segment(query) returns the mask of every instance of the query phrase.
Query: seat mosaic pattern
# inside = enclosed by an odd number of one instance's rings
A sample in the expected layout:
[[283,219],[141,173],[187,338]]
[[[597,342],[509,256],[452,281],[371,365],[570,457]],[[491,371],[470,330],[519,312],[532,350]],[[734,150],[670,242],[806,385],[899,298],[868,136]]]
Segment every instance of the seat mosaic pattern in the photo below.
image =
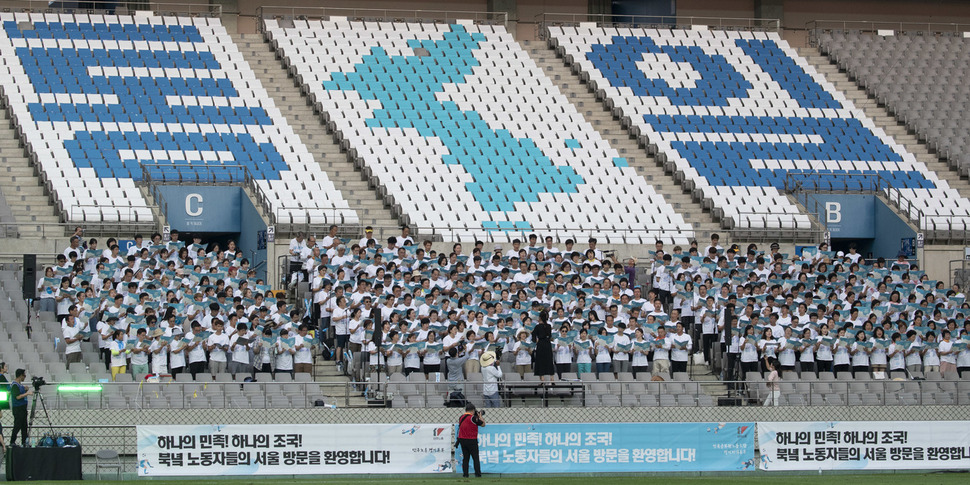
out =
[[[4,94],[8,96],[15,119],[68,220],[151,220],[152,216],[134,182],[143,178],[143,164],[162,167],[152,170],[154,178],[227,181],[243,179],[242,165],[267,195],[277,218],[356,223],[357,217],[277,109],[217,19],[3,13],[0,47],[4,57]],[[111,202],[94,208],[92,202]]]
[[493,26],[354,23],[334,19],[320,22],[297,21],[294,28],[279,28],[272,19],[266,21],[269,36],[347,144],[361,159],[414,225],[444,231],[455,239],[506,240],[534,230],[564,229],[596,235],[610,242],[638,242],[658,239],[683,241],[693,233],[680,215],[591,127],[503,28]]
[[786,173],[839,174],[849,189],[863,187],[862,173],[875,173],[914,202],[911,217],[938,204],[934,200],[952,201],[954,211],[965,210],[968,202],[887,135],[791,49],[776,33],[552,27],[549,34],[567,60],[629,121],[633,130],[653,145],[708,199],[741,227],[808,227],[809,223],[783,192]]

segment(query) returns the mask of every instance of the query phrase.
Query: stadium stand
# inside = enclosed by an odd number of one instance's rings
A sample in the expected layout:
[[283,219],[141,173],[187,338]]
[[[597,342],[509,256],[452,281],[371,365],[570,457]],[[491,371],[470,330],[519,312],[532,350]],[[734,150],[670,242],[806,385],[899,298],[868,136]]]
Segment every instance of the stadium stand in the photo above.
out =
[[[329,403],[421,408],[453,404],[456,389],[480,405],[485,381],[476,360],[485,350],[500,353],[504,405],[707,407],[728,401],[760,406],[770,394],[760,361],[778,358],[781,375],[779,406],[970,405],[970,308],[959,284],[948,288],[902,258],[895,262],[808,248],[799,255],[692,244],[690,226],[598,133],[500,26],[354,22],[332,18],[326,21],[293,20],[293,27],[266,20],[266,37],[360,165],[400,205],[411,222],[447,234],[451,240],[480,239],[470,253],[401,235],[384,245],[372,239],[293,239],[295,278],[309,288],[305,297],[286,301],[256,276],[241,251],[212,244],[152,241],[123,254],[108,249],[67,249],[38,281],[37,315],[19,293],[23,272],[0,270],[0,313],[7,339],[0,339],[0,354],[60,383],[101,382],[102,394],[60,393],[49,404],[56,409],[307,408]],[[0,51],[6,71],[4,91],[18,128],[65,212],[97,220],[126,218],[117,198],[141,200],[134,182],[143,174],[224,184],[239,177],[240,164],[261,189],[277,195],[273,214],[355,223],[357,218],[266,94],[216,19],[1,13]],[[812,223],[779,189],[786,173],[859,173],[872,170],[930,210],[929,197],[943,198],[937,214],[966,209],[965,202],[878,129],[773,34],[747,32],[555,28],[551,40],[589,83],[718,208],[740,225],[806,227]],[[550,311],[559,380],[553,386],[534,376],[531,331],[542,310]],[[607,243],[658,243],[651,262],[637,264],[588,243],[565,240],[574,227]],[[345,375],[331,383],[312,372],[333,347]],[[462,379],[440,375],[450,346],[466,361]],[[135,203],[127,202],[136,220],[147,214]],[[84,200],[109,201],[91,210]]]
[[502,26],[356,22],[332,18],[326,21],[294,20],[294,27],[282,27],[273,18],[265,21],[265,34],[349,151],[377,184],[400,206],[407,222],[422,231],[427,227],[451,240],[509,241],[532,231],[581,231],[608,243],[642,243],[660,239],[683,244],[693,234],[689,225],[609,145],[550,82]]
[[935,229],[934,221],[967,212],[970,203],[878,128],[774,33],[712,30],[642,29],[552,26],[548,32],[548,41],[630,127],[643,143],[658,151],[689,184],[737,227],[809,227],[812,221],[791,202],[783,191],[787,174],[846,174],[844,185],[851,191],[856,184],[850,175],[871,172],[880,175],[882,186],[898,189],[910,203],[907,215],[926,229]]
[[961,36],[950,34],[933,35],[914,32],[885,35],[877,35],[870,33],[834,31],[821,33],[818,37],[819,48],[859,83],[879,102],[884,104],[911,129],[915,131],[964,175],[970,173],[970,139],[967,134],[970,127],[966,119],[968,88],[963,81],[968,73],[968,67],[962,62],[970,52],[970,42]]
[[285,121],[216,18],[19,13],[4,12],[0,44],[4,93],[18,131],[66,221],[152,221],[151,207],[135,184],[147,173],[152,179],[182,182],[249,183],[260,192],[279,222],[358,223],[357,216]]
[[[757,362],[769,356],[779,359],[782,375],[781,405],[893,405],[970,403],[970,323],[964,319],[969,306],[959,286],[948,289],[905,260],[865,262],[859,255],[807,250],[799,257],[751,249],[749,264],[735,257],[735,248],[674,248],[675,265],[658,250],[649,268],[624,266],[592,247],[556,247],[552,237],[489,252],[478,246],[471,253],[435,252],[430,242],[380,247],[372,240],[324,239],[327,250],[292,242],[302,256],[302,268],[312,277],[305,310],[276,299],[250,272],[241,252],[202,245],[164,244],[154,240],[124,258],[97,250],[86,250],[81,259],[48,268],[38,283],[40,316],[31,335],[17,326],[7,326],[10,339],[0,342],[0,351],[61,382],[105,381],[102,396],[59,395],[54,406],[70,408],[237,407],[312,407],[319,401],[337,403],[354,384],[354,396],[382,396],[394,407],[444,406],[456,386],[472,401],[481,402],[482,375],[476,361],[484,350],[498,351],[505,378],[504,402],[511,406],[545,404],[600,406],[713,406],[723,397],[759,404],[769,394]],[[360,344],[362,353],[343,352],[344,369],[359,384],[315,382],[311,373],[295,373],[287,346],[298,346],[302,340],[287,341],[278,333],[302,323],[332,329],[339,343]],[[563,364],[558,387],[540,383],[531,371],[530,331],[541,309],[548,309],[558,336],[555,340],[556,361]],[[176,351],[198,336],[208,344],[238,342],[235,326],[243,321],[271,334],[226,357],[244,363],[227,369],[215,349],[180,360]],[[26,320],[28,309],[19,293],[21,273],[2,270],[0,308],[4,321]],[[452,345],[467,357],[464,382],[436,378],[444,352]],[[142,327],[150,336],[150,359],[132,353]],[[206,335],[216,318],[228,323],[225,336]],[[650,272],[650,286],[630,285],[640,280],[637,271]],[[157,383],[142,380],[149,373],[175,376]],[[70,342],[81,331],[92,331],[88,341]],[[127,332],[120,339],[98,341],[116,330]],[[109,367],[124,364],[127,371],[113,377]],[[306,350],[297,363],[321,358]],[[662,361],[685,364],[669,373]],[[370,322],[382,321],[379,341]],[[713,259],[696,256],[711,249],[719,255]],[[661,290],[671,293],[669,305],[663,306]],[[191,361],[202,363],[193,376]],[[248,376],[258,381],[238,386]],[[724,325],[734,329],[726,339]]]

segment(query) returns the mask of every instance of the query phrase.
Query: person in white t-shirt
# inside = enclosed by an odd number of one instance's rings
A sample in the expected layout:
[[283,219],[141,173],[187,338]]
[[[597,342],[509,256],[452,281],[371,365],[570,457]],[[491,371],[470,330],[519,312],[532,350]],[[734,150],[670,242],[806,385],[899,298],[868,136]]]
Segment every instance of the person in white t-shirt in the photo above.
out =
[[313,357],[312,352],[315,347],[312,337],[308,336],[308,326],[302,323],[298,328],[295,338],[295,347],[296,353],[292,355],[294,356],[294,373],[304,373],[311,374],[313,370]]
[[684,332],[683,324],[677,321],[676,328],[676,334],[670,337],[671,345],[670,357],[671,363],[671,373],[682,372],[687,372],[687,366],[690,354],[693,344],[691,337]]
[[280,330],[276,346],[276,369],[275,371],[277,374],[281,372],[288,373],[292,376],[294,374],[293,367],[293,361],[296,353],[296,349],[288,346],[282,342],[289,337],[289,332],[286,328]]
[[149,366],[149,352],[150,344],[148,341],[146,328],[139,328],[136,333],[136,343],[134,347],[131,351],[130,361],[132,374],[136,376],[148,374],[150,369]]
[[[351,313],[347,307],[347,299],[343,295],[336,298],[335,307],[331,309],[330,322],[334,329],[335,341],[335,359],[339,364],[343,359],[343,353],[344,349],[348,348],[348,342],[350,335],[349,325],[351,317]],[[359,308],[354,311],[359,315]],[[303,372],[298,369],[297,372]]]
[[239,323],[229,342],[229,350],[231,353],[231,360],[229,364],[229,372],[235,376],[237,374],[249,374],[251,371],[250,354],[253,344],[251,340],[252,336],[249,332],[246,323]]
[[614,373],[618,374],[622,372],[630,372],[631,368],[631,364],[630,360],[632,351],[625,348],[631,344],[629,336],[625,334],[626,325],[622,323],[617,324],[618,330],[614,337],[612,349],[613,355],[613,369]]
[[555,342],[555,358],[556,370],[559,378],[562,379],[562,374],[570,371],[573,359],[572,341],[567,338],[568,329],[565,325],[559,328],[559,337]]
[[168,344],[162,341],[165,333],[162,329],[157,329],[153,334],[153,341],[148,350],[151,357],[151,368],[153,374],[160,375],[169,373],[169,355]]
[[68,315],[65,319],[62,334],[66,345],[65,350],[65,354],[66,362],[69,367],[71,363],[79,363],[82,361],[81,346],[80,342],[85,338],[77,318],[72,315]]
[[224,324],[221,319],[212,319],[213,334],[209,336],[205,343],[205,349],[209,354],[209,371],[213,375],[227,372],[227,357],[226,353],[229,348],[229,337],[223,332]]

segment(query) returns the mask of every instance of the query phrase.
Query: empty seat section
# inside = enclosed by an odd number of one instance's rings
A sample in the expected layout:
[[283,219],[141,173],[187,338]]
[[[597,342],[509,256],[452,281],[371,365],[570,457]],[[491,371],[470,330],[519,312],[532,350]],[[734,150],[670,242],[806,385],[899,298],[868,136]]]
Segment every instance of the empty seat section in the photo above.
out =
[[501,26],[370,23],[349,22],[335,19],[309,22],[309,28],[281,28],[275,20],[265,20],[267,36],[346,146],[405,215],[409,223],[444,235],[445,239],[506,241],[528,232],[558,230],[602,236],[612,242],[670,241],[683,242],[694,234],[690,226],[592,127]]
[[[965,214],[970,203],[875,125],[775,33],[655,29],[614,29],[583,27],[549,27],[550,41],[565,58],[630,125],[632,131],[656,150],[716,208],[742,228],[810,228],[810,221],[783,194],[786,177],[829,177],[844,188],[857,190],[866,183],[866,173],[875,174],[905,196],[923,215],[919,222],[925,226],[934,222],[928,215]],[[756,188],[764,194],[756,198],[736,197],[737,188]]]
[[[115,220],[137,222],[151,221],[152,214],[140,192],[129,182],[121,190],[105,192],[101,187],[119,187],[115,180],[138,181],[147,175],[155,179],[212,183],[240,182],[248,172],[276,214],[295,208],[279,201],[297,198],[302,212],[318,213],[335,223],[357,223],[357,216],[288,125],[217,18],[50,14],[43,17],[3,12],[0,51],[5,61],[0,70],[12,114],[32,158],[36,161],[67,219],[78,222]],[[287,184],[286,174],[298,174],[302,184]]]

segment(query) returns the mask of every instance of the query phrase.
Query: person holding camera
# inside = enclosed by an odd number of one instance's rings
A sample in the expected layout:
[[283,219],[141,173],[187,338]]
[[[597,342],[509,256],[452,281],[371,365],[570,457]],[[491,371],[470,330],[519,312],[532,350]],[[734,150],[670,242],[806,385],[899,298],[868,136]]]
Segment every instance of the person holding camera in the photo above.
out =
[[469,459],[474,461],[475,477],[482,477],[478,443],[478,428],[486,426],[483,417],[484,412],[478,412],[474,404],[468,402],[465,407],[465,413],[459,418],[458,425],[458,436],[455,445],[456,448],[461,447],[463,457],[462,462],[463,477],[467,478],[469,475]]
[[13,400],[11,405],[14,419],[14,423],[10,441],[11,446],[15,444],[18,433],[21,433],[21,446],[26,447],[28,435],[27,430],[28,426],[27,407],[27,397],[35,394],[33,389],[28,390],[23,384],[26,377],[26,370],[21,368],[16,370],[14,382],[10,386],[10,396]]
[[501,407],[502,402],[499,391],[499,381],[503,378],[503,373],[498,364],[498,361],[494,351],[486,351],[480,359],[481,369],[484,384],[483,387],[483,397],[485,402],[485,406],[489,408],[496,408]]

